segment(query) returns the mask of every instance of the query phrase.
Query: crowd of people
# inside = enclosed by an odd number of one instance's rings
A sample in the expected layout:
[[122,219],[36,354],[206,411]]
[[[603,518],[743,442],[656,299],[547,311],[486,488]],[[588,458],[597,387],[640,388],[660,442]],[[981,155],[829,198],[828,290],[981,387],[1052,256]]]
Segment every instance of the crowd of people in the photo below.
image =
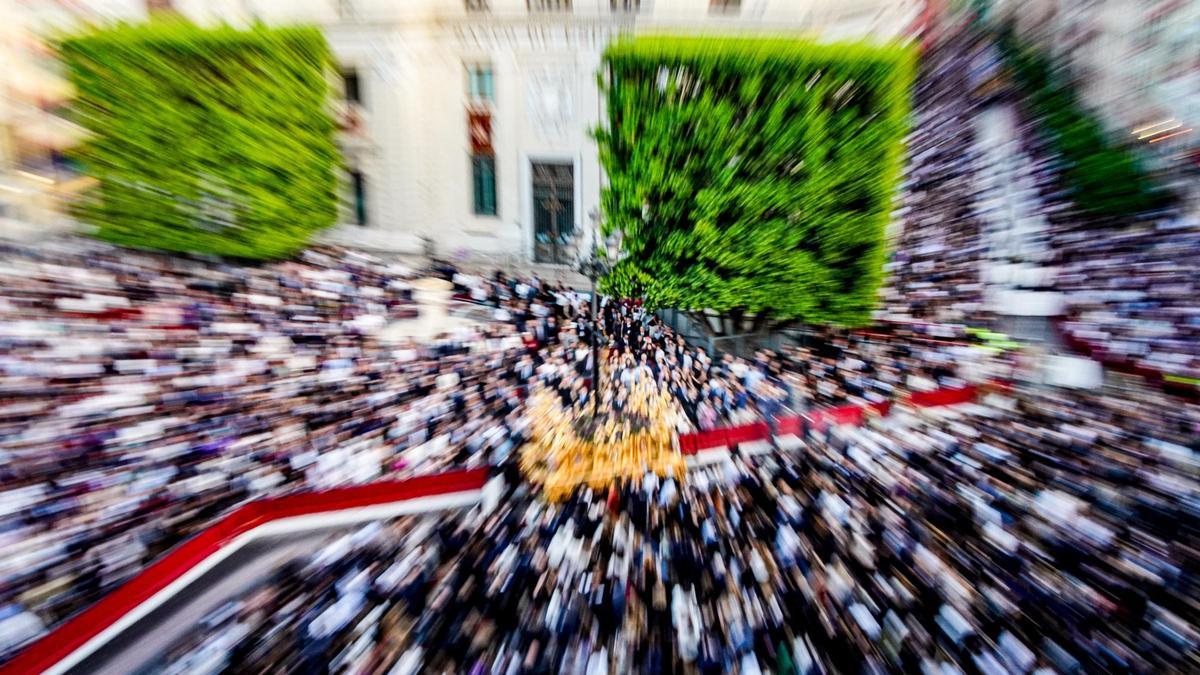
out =
[[[1200,410],[1149,393],[1082,395],[1024,388],[1013,396],[997,396],[963,414],[929,416],[903,409],[862,429],[813,429],[800,447],[744,457],[735,448],[728,462],[678,478],[650,474],[603,489],[580,488],[562,503],[547,501],[514,474],[496,510],[477,508],[449,516],[376,524],[322,548],[311,560],[287,566],[255,592],[220,609],[159,664],[168,672],[254,672],[271,667],[321,672],[900,672],[1060,672],[1184,670],[1199,665],[1196,476]],[[622,392],[644,378],[670,391],[679,407],[680,430],[705,427],[709,408],[722,411],[715,424],[768,418],[779,410],[903,398],[897,394],[960,384],[954,349],[902,335],[884,338],[825,333],[779,353],[763,349],[750,358],[712,357],[683,341],[634,303],[604,302],[596,322],[578,297],[558,306],[555,289],[499,278],[484,282],[497,320],[513,321],[508,358],[516,387],[553,390],[565,409],[583,410],[590,402],[591,330],[605,337],[604,403],[618,410]],[[451,389],[465,381],[454,368],[439,367],[430,377]],[[520,393],[498,414],[519,418]],[[507,462],[512,444],[488,459]],[[446,420],[451,437],[463,421]],[[515,423],[520,435],[536,419]],[[452,361],[461,344],[443,353]]]
[[1200,382],[1200,273],[1192,262],[1200,252],[1200,223],[1165,222],[1159,227],[1145,227],[1100,238],[1081,231],[1063,243],[1064,260],[1057,285],[1067,296],[1070,314],[1062,330],[1099,356],[1196,383]]
[[924,351],[899,337],[881,342],[843,333],[814,336],[800,347],[713,359],[635,304],[604,301],[596,321],[582,295],[535,278],[483,277],[444,267],[460,296],[491,307],[491,322],[425,343],[381,339],[380,326],[414,313],[408,271],[348,250],[312,250],[297,261],[259,266],[127,251],[81,239],[4,250],[0,375],[2,439],[0,513],[3,625],[9,633],[0,650],[8,653],[56,625],[234,506],[258,496],[482,465],[503,466],[530,435],[524,402],[532,385],[557,391],[564,408],[583,407],[589,401],[593,336],[604,342],[605,406],[620,412],[635,381],[651,379],[677,401],[677,433],[782,416],[814,407],[879,400],[955,382],[954,356],[942,350]]
[[883,291],[881,314],[884,318],[952,323],[988,324],[1011,307],[1014,297],[998,292],[1006,288],[1044,292],[1061,298],[1066,321],[1060,326],[1072,346],[1127,369],[1176,380],[1195,390],[1200,384],[1200,285],[1193,259],[1200,250],[1200,223],[1174,213],[1148,214],[1146,221],[1111,225],[1099,237],[1095,223],[1073,206],[1062,175],[1067,168],[1053,152],[1053,144],[1037,120],[1026,117],[1019,92],[1005,81],[1002,60],[991,40],[966,27],[951,31],[924,53],[916,85],[913,129],[910,135],[900,228],[887,268],[890,278]]
[[[686,477],[624,481],[612,490],[579,491],[563,504],[546,503],[509,473],[511,490],[496,513],[466,512],[441,525],[373,527],[304,568],[289,567],[265,587],[213,620],[176,652],[176,668],[250,672],[238,663],[371,664],[360,672],[478,669],[600,672],[640,669],[756,672],[783,668],[802,672],[959,667],[980,672],[1115,669],[1195,663],[1196,462],[1200,412],[1150,395],[1079,397],[1029,390],[962,419],[929,420],[899,413],[859,431],[815,432],[798,449],[742,458]],[[77,277],[59,270],[67,250],[9,252],[3,418],[5,634],[11,649],[52,626],[236,503],[263,494],[482,464],[507,465],[535,422],[522,413],[529,387],[553,390],[567,409],[588,404],[592,331],[604,337],[604,403],[619,410],[623,391],[644,377],[670,392],[678,406],[680,432],[848,403],[865,404],[962,383],[957,349],[911,335],[814,334],[795,346],[743,359],[692,347],[636,304],[605,301],[595,322],[581,296],[539,281],[485,280],[493,323],[425,345],[385,344],[353,322],[366,312],[388,315],[409,307],[403,281],[343,252],[318,252],[299,264],[253,268],[122,252],[87,243]],[[269,309],[245,299],[250,290],[283,298]],[[305,296],[311,287],[347,297],[320,304]],[[123,297],[137,297],[137,313],[108,310]],[[330,271],[349,275],[341,287],[322,286]],[[255,330],[229,333],[228,325],[254,321]],[[446,271],[466,288],[480,278]],[[192,281],[215,279],[225,286],[192,288]],[[269,349],[276,336],[289,340],[285,352]],[[56,302],[72,296],[99,308]]]
[[[1200,407],[1144,387],[1084,393],[1022,386],[948,413],[929,413],[905,407],[907,394],[1010,376],[1015,358],[892,324],[887,335],[823,330],[741,357],[692,345],[636,301],[599,300],[538,278],[476,273],[435,262],[459,299],[484,307],[489,320],[419,343],[382,330],[416,313],[408,269],[352,250],[313,249],[290,261],[259,265],[132,251],[71,238],[0,250],[0,662],[235,506],[261,496],[478,466],[503,468],[507,489],[498,504],[366,526],[275,572],[265,583],[206,619],[157,665],[165,672],[581,672],[963,672],[967,673],[1188,672],[1200,670],[1200,462]],[[987,49],[965,30],[936,45],[921,59],[901,230],[881,300],[885,317],[955,324],[989,322],[986,291],[1000,222],[979,209],[974,137]],[[1178,220],[1096,236],[1072,212],[1042,145],[1025,125],[1022,138],[1032,212],[1048,215],[1033,239],[1053,246],[1052,285],[1072,310],[1062,329],[1094,351],[1178,378],[1200,378],[1200,280],[1190,258],[1200,251],[1200,227]],[[559,499],[548,499],[514,467],[547,416],[530,410],[531,399],[583,420],[594,409],[622,422],[649,414],[678,434],[779,418],[829,407],[894,402],[893,413],[858,427],[806,427],[800,444],[750,453],[733,448],[727,461],[682,473],[679,460],[642,445],[604,486],[587,479]]]
[[[519,368],[527,376],[523,383],[533,382],[557,391],[565,408],[581,407],[589,403],[593,335],[602,346],[603,404],[621,406],[631,384],[645,378],[653,381],[676,397],[682,413],[678,432],[709,429],[849,403],[873,403],[898,397],[906,393],[962,385],[958,370],[959,352],[900,328],[894,335],[867,336],[848,331],[828,330],[808,335],[795,344],[776,349],[763,348],[746,358],[726,353],[713,358],[702,346],[691,344],[659,318],[636,303],[601,299],[596,322],[582,295],[559,287],[550,288],[550,298],[531,312],[513,309],[503,274],[491,280],[458,272],[455,276],[458,296],[496,307],[496,318],[514,321],[521,332],[551,335],[548,349],[532,349]],[[536,278],[529,284],[514,282],[515,289],[538,287]],[[557,320],[549,307],[562,307]],[[532,329],[529,321],[542,322]]]
[[2,455],[0,512],[5,548],[0,557],[0,600],[12,638],[3,645],[7,652],[66,618],[226,511],[250,498],[287,491],[440,471],[451,467],[501,463],[528,436],[522,401],[531,382],[558,388],[566,404],[587,400],[592,331],[612,335],[605,393],[619,406],[631,381],[645,371],[670,389],[681,405],[680,432],[762,418],[800,407],[886,394],[898,373],[888,365],[880,378],[845,340],[811,368],[803,351],[782,355],[764,352],[751,361],[725,356],[715,362],[636,306],[605,302],[601,327],[577,293],[536,280],[489,279],[447,270],[461,290],[494,307],[492,323],[421,345],[380,339],[379,326],[414,312],[407,271],[355,252],[310,250],[299,261],[257,266],[127,251],[80,239],[4,250],[0,315],[4,353],[0,360]]
[[1138,371],[1188,379],[1194,383],[1200,378],[1200,277],[1191,261],[1200,251],[1200,222],[1177,214],[1159,214],[1140,222],[1098,233],[1095,225],[1074,208],[1062,180],[1063,166],[1049,150],[1049,140],[1032,120],[1025,120],[1015,138],[1028,158],[1033,159],[1032,185],[1021,207],[1037,215],[1046,229],[1042,246],[1046,261],[1042,275],[1045,289],[1062,293],[1066,320],[1061,326],[1068,342],[1111,363],[1121,363]]
[[1148,214],[1142,222],[1129,222],[1103,230],[1073,206],[1062,175],[1067,168],[1052,151],[1052,140],[1034,119],[1023,118],[1010,143],[1017,145],[1028,166],[1026,176],[1019,176],[1030,189],[1008,199],[1019,203],[1001,205],[1011,212],[1027,214],[1008,233],[1028,228],[1028,221],[1039,220],[1038,245],[1043,258],[1042,273],[1033,275],[1044,289],[1062,293],[1067,320],[1061,327],[1070,342],[1110,362],[1123,363],[1145,373],[1157,373],[1196,381],[1200,376],[1200,277],[1192,261],[1200,251],[1200,221],[1173,213]]
[[889,279],[883,290],[881,312],[887,317],[959,324],[983,311],[983,284],[981,278],[985,248],[979,220],[975,214],[975,159],[972,155],[975,133],[972,121],[979,104],[973,96],[970,68],[980,52],[978,38],[969,31],[961,31],[932,46],[922,57],[914,92],[913,126],[906,144],[908,154],[900,216],[902,227],[892,246],[893,253],[884,267]]
[[634,672],[965,672],[969,673],[1184,672],[1200,667],[1197,478],[1193,448],[1200,421],[1193,408],[1163,424],[1153,402],[1134,406],[1122,398],[1024,390],[985,401],[968,412],[926,414],[906,409],[864,427],[813,430],[801,449],[746,456],[736,451],[721,465],[691,472],[684,481],[652,474],[597,491],[583,487],[562,504],[543,500],[523,485],[512,486],[494,511],[479,507],[443,518],[370,526],[285,569],[256,591],[221,610],[170,655],[164,672],[259,672],[274,666],[306,672],[408,673],[425,672],[583,673]]
[[422,344],[380,338],[380,325],[414,313],[407,271],[349,250],[313,250],[297,261],[258,266],[128,251],[81,239],[5,250],[0,387],[3,391],[0,522],[6,547],[0,555],[3,652],[9,653],[61,622],[230,509],[253,497],[481,465],[504,466],[531,434],[524,405],[530,386],[556,390],[565,408],[585,406],[592,394],[590,342],[595,334],[604,341],[604,403],[620,412],[638,378],[653,380],[678,402],[677,433],[775,417],[824,405],[882,400],[903,391],[946,385],[955,378],[953,356],[915,351],[904,340],[874,341],[847,334],[815,336],[800,347],[713,359],[635,304],[605,301],[596,321],[582,295],[539,280],[478,276],[444,268],[459,293],[492,307],[491,322]]
[[309,250],[298,260],[260,266],[128,251],[77,238],[30,247],[8,247],[0,260],[0,586],[0,655],[7,654],[65,619],[234,506],[258,496],[494,463],[521,444],[521,359],[529,353],[518,322],[495,322],[422,343],[382,339],[381,326],[416,314],[406,270],[349,250]]

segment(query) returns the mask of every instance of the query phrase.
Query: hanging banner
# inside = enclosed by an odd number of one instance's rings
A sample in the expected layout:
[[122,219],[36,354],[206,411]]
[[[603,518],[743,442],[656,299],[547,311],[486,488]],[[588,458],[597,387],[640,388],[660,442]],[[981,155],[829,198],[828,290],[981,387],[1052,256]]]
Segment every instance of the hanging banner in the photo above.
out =
[[468,110],[468,120],[472,154],[481,155],[493,155],[491,132],[491,116],[488,111],[477,110]]

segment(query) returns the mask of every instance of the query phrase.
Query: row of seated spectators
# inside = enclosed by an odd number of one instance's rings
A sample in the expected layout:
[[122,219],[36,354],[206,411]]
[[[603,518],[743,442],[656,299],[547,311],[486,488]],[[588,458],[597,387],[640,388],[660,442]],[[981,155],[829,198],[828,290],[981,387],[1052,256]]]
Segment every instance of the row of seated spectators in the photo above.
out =
[[1190,672],[1200,668],[1200,515],[1195,448],[1200,415],[1195,407],[1162,410],[1160,400],[1019,389],[963,409],[920,411],[904,407],[861,428],[814,429],[800,449],[747,456],[735,451],[725,463],[690,473],[684,483],[651,475],[601,491],[581,490],[564,503],[546,503],[515,484],[499,499],[455,515],[369,526],[277,572],[271,580],[213,614],[159,663],[164,672],[553,673],[696,672],[778,673],[867,672],[981,673]]
[[491,462],[520,443],[522,428],[519,374],[512,368],[527,346],[512,323],[498,323],[421,343],[382,341],[378,330],[390,321],[416,315],[405,270],[352,251],[311,249],[296,260],[258,266],[129,251],[74,238],[38,246],[5,249],[0,263],[0,658],[68,617],[237,504],[261,495],[424,473]]
[[1072,342],[1106,360],[1138,370],[1200,380],[1200,274],[1193,261],[1200,252],[1200,221],[1175,214],[1148,214],[1143,221],[1105,225],[1100,231],[1093,220],[1073,207],[1062,177],[1065,167],[1051,150],[1051,140],[1034,120],[1024,120],[1018,138],[1025,153],[1035,160],[1037,193],[1029,196],[1050,227],[1049,240],[1057,262],[1052,289],[1063,292],[1068,321],[1061,326]]
[[1194,261],[1200,254],[1200,223],[1177,221],[1096,236],[1094,232],[1071,232],[1059,237],[1064,257],[1056,285],[1065,293],[1070,313],[1061,328],[1082,347],[1109,361],[1200,383],[1200,273]]
[[902,227],[885,268],[888,274],[881,301],[884,316],[956,324],[974,316],[982,309],[983,289],[980,277],[983,253],[979,223],[974,213],[975,170],[973,118],[979,105],[972,97],[970,70],[980,51],[980,42],[971,30],[952,32],[925,52],[920,60],[914,96],[914,125],[907,142],[907,167],[903,186]]

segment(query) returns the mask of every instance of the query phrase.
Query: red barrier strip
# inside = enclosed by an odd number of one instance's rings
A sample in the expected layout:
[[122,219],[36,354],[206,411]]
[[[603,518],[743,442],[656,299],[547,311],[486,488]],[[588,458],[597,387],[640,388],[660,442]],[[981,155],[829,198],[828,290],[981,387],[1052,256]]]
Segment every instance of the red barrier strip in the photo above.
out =
[[719,428],[685,435],[681,437],[681,446],[684,438],[690,439],[689,445],[693,448],[693,453],[703,450],[716,447],[724,447],[728,445],[728,440],[727,429],[723,428]]
[[454,471],[400,481],[386,481],[313,492],[298,493],[253,501],[235,509],[195,536],[183,543],[89,607],[28,646],[0,669],[0,675],[41,673],[58,663],[123,617],[239,536],[266,522],[297,516],[324,513],[478,489],[487,481],[487,468]]
[[910,395],[908,401],[912,405],[918,407],[931,407],[960,404],[973,401],[977,394],[977,388],[971,384],[963,387],[953,388],[945,388],[927,392],[915,392]]
[[[906,339],[945,346],[963,347],[970,346],[971,343],[961,340],[954,340],[938,338],[921,335],[914,335]],[[884,333],[869,331],[865,331],[858,334],[869,339],[873,339],[883,341],[895,340],[896,336]]]
[[[822,429],[827,424],[843,425],[847,424],[860,425],[864,422],[868,409],[879,415],[887,415],[892,405],[892,401],[882,401],[865,406],[849,405],[812,411],[802,416],[779,419],[777,423],[777,435],[799,434],[803,428],[801,418],[806,419],[810,428]],[[708,430],[679,436],[680,453],[691,456],[701,450],[768,439],[769,427],[764,421],[751,424]],[[947,388],[911,394],[905,402],[917,407],[930,407],[959,404],[973,401],[978,394],[978,388],[972,384],[963,387]]]
[[126,320],[132,320],[140,318],[142,313],[140,309],[134,308],[107,308],[102,310],[94,312],[66,311],[61,313],[63,317],[73,319],[93,320],[99,322],[112,322]]

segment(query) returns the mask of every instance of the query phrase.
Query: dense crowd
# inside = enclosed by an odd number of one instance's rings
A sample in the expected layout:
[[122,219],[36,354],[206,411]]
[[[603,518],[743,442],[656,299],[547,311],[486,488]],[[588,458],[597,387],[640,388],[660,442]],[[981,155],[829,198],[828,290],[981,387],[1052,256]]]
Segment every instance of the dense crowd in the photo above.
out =
[[519,485],[492,511],[478,508],[440,520],[369,527],[278,573],[257,592],[226,607],[176,649],[167,672],[259,672],[273,667],[306,672],[412,673],[421,672],[798,672],[1184,672],[1200,667],[1197,523],[1195,458],[1176,441],[1194,439],[1200,419],[1192,408],[1163,425],[1158,410],[1116,398],[1024,391],[988,401],[968,413],[931,415],[906,410],[860,429],[815,430],[797,452],[732,457],[721,465],[692,472],[683,483],[650,475],[603,490],[581,489],[564,504],[544,502]]
[[1095,223],[1075,209],[1064,186],[1064,165],[1051,150],[1052,141],[1034,120],[1024,118],[1009,144],[1018,146],[1026,165],[1019,194],[1009,194],[1002,206],[1011,214],[1020,214],[1011,227],[1001,228],[1007,237],[1028,236],[1031,221],[1038,220],[1038,249],[1044,269],[1032,276],[1042,281],[1027,285],[1062,292],[1068,321],[1061,328],[1085,350],[1111,361],[1124,362],[1141,370],[1194,379],[1200,377],[1200,277],[1192,261],[1200,250],[1200,222],[1175,214],[1150,214],[1143,220],[1099,231]]
[[972,155],[975,132],[972,121],[979,104],[973,97],[969,69],[978,55],[978,41],[968,30],[936,43],[921,59],[914,95],[913,127],[907,142],[908,155],[900,217],[902,228],[892,245],[893,252],[885,267],[890,279],[883,290],[882,309],[884,316],[938,322],[961,322],[983,311],[982,263],[985,247],[981,237],[981,226],[975,214],[975,160]]
[[417,345],[405,339],[384,340],[380,330],[386,323],[415,315],[407,271],[349,250],[308,251],[299,260],[259,266],[141,253],[69,238],[34,247],[6,249],[0,263],[0,537],[0,654],[6,653],[69,616],[232,507],[256,496],[492,463],[519,445],[521,357],[528,352],[517,322],[496,322]]
[[1018,92],[1006,85],[996,47],[967,27],[947,34],[923,55],[918,74],[900,231],[887,267],[891,277],[882,294],[882,316],[947,323],[986,323],[1019,300],[999,292],[1008,288],[1061,294],[1067,321],[1061,326],[1074,346],[1139,372],[1160,374],[1196,385],[1200,378],[1200,278],[1192,260],[1200,250],[1200,222],[1175,214],[1151,214],[1142,222],[1120,223],[1098,235],[1096,224],[1073,206],[1062,175],[1067,168],[1053,151],[1051,141],[1037,121],[1027,118]]
[[[158,665],[167,672],[740,672],[1192,672],[1200,670],[1200,482],[1200,408],[1147,389],[1085,393],[1021,387],[945,414],[904,407],[861,428],[806,428],[803,443],[741,453],[680,479],[647,473],[604,489],[580,488],[563,502],[546,501],[514,471],[516,453],[539,425],[525,405],[531,391],[551,392],[562,408],[582,415],[599,394],[603,410],[625,415],[647,382],[669,395],[671,423],[680,434],[841,406],[903,401],[908,394],[1009,375],[1014,359],[894,326],[887,335],[829,330],[739,358],[690,344],[637,302],[603,299],[595,316],[586,296],[555,283],[437,266],[459,299],[485,307],[489,320],[418,344],[383,329],[414,314],[410,270],[351,250],[314,249],[291,261],[258,265],[130,251],[76,239],[0,250],[0,662],[235,506],[260,496],[484,465],[506,468],[507,489],[501,502],[443,515],[372,524],[283,569],[209,618]],[[1190,261],[1200,250],[1196,223],[1167,221],[1097,236],[1071,210],[1043,142],[1027,123],[1002,157],[1019,164],[1021,208],[1040,219],[1024,236],[997,203],[1008,173],[980,171],[989,141],[975,142],[984,99],[972,70],[992,57],[965,30],[937,44],[921,61],[900,231],[881,303],[888,317],[957,323],[987,321],[986,291],[1000,265],[1044,262],[1046,288],[1062,292],[1071,311],[1062,329],[1097,353],[1182,378],[1200,378],[1200,277]]]
[[1193,262],[1200,253],[1200,224],[1179,221],[1098,237],[1079,231],[1062,244],[1065,259],[1057,286],[1067,294],[1070,314],[1062,329],[1104,357],[1168,375],[1200,381],[1200,273]]
[[[171,655],[168,671],[250,672],[273,663],[301,669],[364,672],[914,672],[1000,672],[1185,671],[1199,666],[1196,478],[1200,409],[1150,393],[1081,395],[1041,389],[994,397],[962,414],[927,415],[904,409],[863,429],[814,430],[794,452],[773,451],[692,472],[684,482],[652,475],[597,492],[582,489],[563,505],[541,500],[515,483],[496,511],[475,509],[443,521],[367,528],[301,565],[286,568],[256,593],[224,608]],[[526,383],[557,389],[566,408],[588,404],[589,331],[602,330],[609,346],[605,374],[609,399],[643,376],[670,388],[692,427],[770,417],[777,410],[762,392],[780,393],[787,409],[867,402],[959,383],[955,351],[906,336],[889,340],[838,333],[813,337],[802,346],[742,359],[690,347],[635,304],[606,302],[595,325],[582,304],[569,302],[560,337],[521,358]],[[486,301],[514,312],[500,290]]]
[[[592,321],[589,307],[576,292],[555,287],[549,306],[561,306],[563,319],[546,327],[550,349],[534,350],[519,365],[525,383],[533,381],[556,390],[567,408],[585,405],[591,393],[592,353],[589,346],[595,334],[603,346],[602,390],[607,402],[626,398],[630,384],[644,377],[669,390],[679,403],[687,421],[678,430],[709,429],[849,403],[873,403],[900,397],[909,392],[962,385],[958,364],[963,352],[914,337],[913,330],[899,329],[893,334],[870,337],[847,331],[828,330],[803,337],[798,343],[776,350],[764,348],[745,358],[726,353],[713,358],[703,347],[689,343],[654,314],[635,303],[601,299],[598,320]],[[507,281],[457,273],[458,296],[496,307],[502,319],[515,321],[519,331],[529,332],[524,311],[512,311]],[[520,280],[513,284],[516,291],[538,285],[535,279],[530,287]],[[532,316],[552,311],[535,309]]]
[[864,405],[902,398],[909,393],[963,385],[960,363],[970,359],[971,351],[965,342],[923,341],[902,329],[891,335],[869,335],[837,329],[805,334],[780,349],[761,348],[745,359],[725,352],[712,359],[702,347],[689,345],[684,339],[636,306],[607,303],[602,310],[605,335],[611,336],[607,394],[619,397],[627,383],[639,377],[649,377],[668,388],[679,402],[689,424],[680,431],[713,429],[849,404]]
[[458,466],[504,465],[529,434],[522,403],[530,384],[557,389],[565,408],[585,404],[591,393],[591,337],[603,339],[608,403],[620,408],[634,380],[647,376],[669,390],[679,405],[679,432],[777,417],[811,407],[880,399],[949,382],[955,376],[952,356],[912,351],[902,339],[878,343],[846,334],[813,337],[804,347],[713,359],[636,305],[605,301],[595,322],[582,295],[558,286],[496,275],[486,278],[446,268],[458,291],[493,308],[492,322],[422,344],[381,338],[381,326],[414,313],[407,271],[360,254],[341,250],[308,251],[300,261],[253,266],[122,250],[70,238],[38,247],[6,249],[3,268],[1,388],[0,524],[6,546],[0,556],[0,621],[7,635],[0,650],[11,651],[77,611],[228,510],[248,499],[282,492],[435,472]]
[[[170,672],[256,672],[269,666],[315,671],[394,672],[860,671],[865,670],[1003,672],[1184,669],[1197,663],[1195,454],[1200,412],[1141,392],[1139,404],[1117,395],[1079,396],[1042,390],[992,400],[963,416],[927,417],[903,410],[864,429],[814,430],[795,451],[732,458],[679,481],[652,475],[605,490],[580,491],[562,505],[546,502],[515,481],[495,512],[478,508],[444,520],[405,520],[385,528],[376,524],[323,549],[313,559],[281,569],[265,586],[225,607],[173,651],[164,667]],[[954,350],[902,336],[886,339],[844,334],[814,335],[801,346],[741,359],[690,347],[635,304],[606,302],[596,323],[576,297],[558,306],[558,290],[498,278],[484,283],[497,320],[512,322],[512,331],[477,338],[509,349],[506,366],[491,364],[514,389],[491,413],[491,419],[520,419],[518,386],[544,386],[556,390],[567,408],[587,405],[591,330],[601,331],[608,345],[603,371],[610,403],[641,376],[670,387],[691,428],[770,417],[780,410],[867,402],[959,383]],[[473,433],[479,403],[454,359],[474,353],[461,339],[435,350],[441,361],[424,372],[431,389],[467,389],[461,404],[468,417],[434,420],[418,442],[394,446],[387,457],[424,466],[432,442],[451,463],[480,456],[477,448],[454,444],[490,435]],[[502,464],[530,420],[519,420],[505,443],[482,455]]]
[[[253,597],[240,600],[177,651],[178,668],[247,671],[242,663],[369,664],[378,669],[629,670],[907,669],[954,663],[968,671],[1173,667],[1194,658],[1197,409],[1151,396],[1078,396],[1031,390],[952,420],[896,414],[863,430],[814,431],[798,449],[741,457],[678,480],[652,477],[548,504],[508,473],[511,490],[495,514],[472,510],[443,525],[373,527],[300,568],[289,567]],[[3,435],[4,635],[10,650],[66,617],[238,502],[266,494],[483,464],[507,466],[530,430],[522,403],[530,386],[555,390],[565,408],[582,409],[593,394],[590,340],[604,340],[603,396],[618,412],[624,394],[643,377],[670,391],[678,406],[680,433],[842,404],[867,404],[961,383],[970,350],[894,328],[891,336],[830,332],[810,334],[793,346],[740,358],[691,346],[636,303],[604,300],[595,320],[580,294],[535,279],[485,278],[447,269],[459,292],[491,308],[492,322],[423,344],[382,341],[365,316],[390,321],[411,308],[403,272],[344,251],[313,252],[300,262],[254,267],[128,252],[75,242],[56,247],[8,251],[6,266]]]

